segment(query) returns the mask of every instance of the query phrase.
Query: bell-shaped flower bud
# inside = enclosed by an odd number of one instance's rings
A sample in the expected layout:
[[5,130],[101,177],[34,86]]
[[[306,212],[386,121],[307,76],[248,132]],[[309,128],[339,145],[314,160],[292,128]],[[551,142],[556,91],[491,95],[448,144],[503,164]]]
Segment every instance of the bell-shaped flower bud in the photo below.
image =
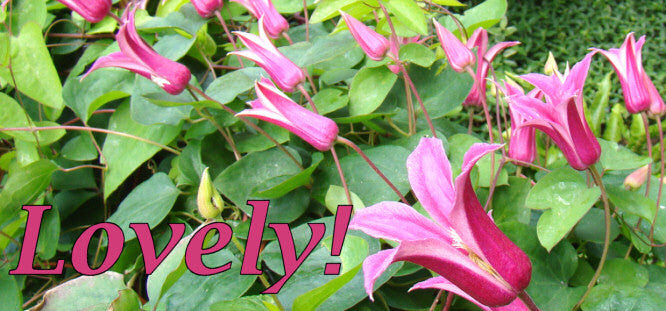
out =
[[259,19],[264,18],[263,26],[260,25],[260,29],[263,28],[271,38],[276,39],[284,32],[289,29],[289,25],[287,21],[275,8],[271,0],[231,0],[232,2],[236,2],[244,6],[255,18]]
[[56,0],[63,4],[83,17],[83,18],[92,23],[96,23],[102,20],[109,12],[111,8],[112,4],[111,0]]
[[354,38],[358,43],[369,58],[376,61],[382,60],[386,54],[389,48],[389,40],[384,37],[350,15],[342,11],[339,12],[345,21],[349,30]]
[[223,7],[223,0],[191,0],[190,1],[194,7],[198,14],[204,18],[207,18],[213,16],[215,12]]
[[286,57],[275,47],[267,36],[262,26],[264,20],[263,17],[259,19],[259,36],[253,34],[242,32],[235,32],[244,44],[249,50],[228,53],[241,56],[249,59],[264,69],[283,91],[293,92],[296,86],[305,80],[305,76],[302,69]]
[[180,94],[188,84],[191,76],[189,69],[185,66],[160,55],[151,48],[138,34],[135,25],[134,15],[136,7],[129,12],[125,22],[120,28],[116,36],[116,39],[120,48],[120,52],[115,52],[97,59],[88,72],[84,75],[82,79],[92,72],[100,68],[109,67],[114,67],[123,68],[139,74],[157,84],[167,92],[173,95]]
[[604,50],[593,48],[592,50],[599,52],[605,56],[612,64],[617,74],[621,84],[627,110],[631,113],[637,113],[648,110],[655,114],[661,114],[664,110],[664,104],[663,100],[643,68],[641,53],[642,47],[645,42],[645,36],[642,36],[636,43],[633,33],[629,33],[621,47],[608,50]]
[[648,164],[636,170],[630,174],[625,178],[624,183],[625,188],[630,190],[634,190],[640,188],[646,181],[648,177],[648,173],[650,164]]
[[467,47],[450,31],[435,21],[434,22],[435,28],[442,47],[452,68],[457,72],[463,72],[467,66],[472,66],[475,62],[475,58],[473,52]]
[[207,219],[211,219],[218,216],[224,208],[224,203],[221,196],[212,183],[209,173],[209,169],[208,167],[203,171],[197,195],[197,206],[200,214]]
[[258,99],[247,103],[252,107],[242,111],[236,116],[245,116],[260,119],[275,124],[288,130],[304,140],[320,151],[325,151],[330,150],[337,138],[338,132],[338,128],[335,122],[330,119],[315,113],[299,105],[277,89],[268,79],[264,78],[259,82],[255,82],[255,89]]

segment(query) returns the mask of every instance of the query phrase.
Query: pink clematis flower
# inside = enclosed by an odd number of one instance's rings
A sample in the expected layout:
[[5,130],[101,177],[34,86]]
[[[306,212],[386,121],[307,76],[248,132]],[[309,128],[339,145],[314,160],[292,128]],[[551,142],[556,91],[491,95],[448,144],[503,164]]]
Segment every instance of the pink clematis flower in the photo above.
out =
[[369,58],[376,61],[381,61],[384,57],[389,49],[389,40],[384,37],[350,15],[342,11],[339,11],[352,35]]
[[468,106],[478,106],[482,107],[485,103],[486,99],[486,78],[487,78],[490,65],[498,53],[506,48],[520,44],[518,41],[502,42],[498,43],[488,50],[488,35],[486,30],[482,28],[477,28],[467,42],[467,48],[471,50],[476,47],[477,49],[476,53],[477,65],[475,73],[474,83],[466,99],[464,100],[463,105]]
[[450,31],[434,20],[433,20],[439,40],[443,49],[452,68],[458,73],[465,71],[465,67],[473,65],[475,61],[473,52],[468,48]]
[[116,39],[120,48],[120,52],[115,52],[97,59],[88,72],[84,75],[82,79],[92,72],[100,68],[109,67],[117,67],[129,70],[149,79],[158,85],[167,92],[173,95],[180,94],[188,84],[190,79],[191,73],[187,67],[177,62],[168,59],[160,55],[151,48],[138,34],[135,25],[134,15],[136,7],[128,11],[128,15],[123,17],[124,23],[120,28],[116,35]]
[[643,67],[641,53],[642,47],[645,42],[645,36],[641,36],[636,43],[633,33],[629,33],[626,37],[625,41],[619,49],[613,48],[608,51],[594,48],[592,50],[602,53],[612,64],[617,74],[620,81],[624,96],[627,110],[631,113],[637,113],[648,110],[653,113],[660,114],[664,112],[664,102],[651,80],[647,75]]
[[592,57],[595,51],[587,55],[568,72],[564,74],[556,74],[549,76],[534,73],[520,76],[543,92],[546,102],[527,96],[515,96],[510,103],[512,109],[528,120],[518,128],[530,127],[538,129],[544,132],[557,144],[572,167],[578,170],[584,170],[598,161],[601,153],[601,148],[596,138],[590,129],[584,114],[582,91]]
[[[528,120],[514,109],[511,103],[509,107],[511,119],[511,138],[509,144],[509,157],[521,161],[528,163],[532,163],[536,157],[535,128],[521,127]],[[506,82],[505,87],[501,89],[509,103],[513,102],[515,98],[525,96],[523,89],[519,85],[510,82]],[[539,89],[534,89],[526,95],[531,98],[539,99],[543,96]]]
[[216,11],[222,8],[224,4],[222,0],[190,0],[190,1],[194,7],[198,14],[204,18],[208,18],[214,15],[215,11]]
[[470,180],[470,173],[476,162],[486,154],[499,149],[502,145],[474,144],[465,155],[461,174],[453,182],[450,164],[439,139],[433,138],[422,138],[418,146],[407,159],[408,176],[413,192],[432,219],[427,218],[405,204],[394,202],[382,202],[356,212],[348,228],[362,231],[371,236],[400,242],[398,247],[381,251],[366,258],[363,264],[366,291],[371,298],[375,281],[393,262],[406,261],[418,264],[436,272],[441,276],[416,284],[413,288],[445,288],[485,307],[494,307],[510,304],[528,286],[531,276],[531,264],[527,255],[500,231],[489,215],[485,213],[476,196]]
[[321,151],[326,151],[331,149],[337,137],[339,131],[335,122],[330,119],[315,113],[297,104],[275,87],[271,81],[263,77],[260,82],[255,82],[255,89],[258,99],[247,103],[253,108],[241,111],[237,116],[245,116],[260,119],[280,126],[290,131],[309,143],[315,148]]
[[265,70],[283,91],[292,92],[296,86],[305,80],[305,76],[301,68],[286,57],[275,47],[267,36],[262,26],[263,22],[263,17],[259,19],[259,36],[253,34],[242,32],[235,32],[240,38],[243,43],[249,50],[231,52],[230,54],[238,55],[250,59]]
[[264,18],[264,22],[263,27],[271,38],[276,39],[285,31],[289,30],[289,25],[287,21],[276,9],[270,0],[231,0],[232,2],[236,2],[244,6],[255,18],[259,19]]
[[102,20],[109,12],[111,8],[112,4],[111,0],[56,0],[63,4],[83,17],[83,18],[92,23],[96,23]]

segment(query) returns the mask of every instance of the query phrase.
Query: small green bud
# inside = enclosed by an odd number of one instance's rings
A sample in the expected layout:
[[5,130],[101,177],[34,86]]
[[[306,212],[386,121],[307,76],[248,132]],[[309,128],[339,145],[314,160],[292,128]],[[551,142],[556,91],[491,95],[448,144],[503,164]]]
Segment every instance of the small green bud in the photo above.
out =
[[211,219],[218,216],[224,208],[224,203],[221,196],[215,188],[212,182],[207,167],[202,174],[197,196],[197,206],[200,214],[207,219]]

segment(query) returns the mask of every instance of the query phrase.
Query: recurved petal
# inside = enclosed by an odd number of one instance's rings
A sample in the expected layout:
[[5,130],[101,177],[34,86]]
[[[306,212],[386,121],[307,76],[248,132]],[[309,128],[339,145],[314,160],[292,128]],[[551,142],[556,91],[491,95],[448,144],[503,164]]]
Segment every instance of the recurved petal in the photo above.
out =
[[448,214],[453,207],[453,203],[455,198],[455,192],[453,188],[452,176],[450,164],[443,147],[441,140],[436,138],[421,138],[420,142],[413,152],[408,156],[407,163],[408,177],[413,191],[419,201],[433,219],[445,227],[449,227]]
[[488,306],[501,306],[509,303],[516,298],[516,293],[486,271],[481,268],[468,257],[452,246],[444,241],[435,239],[428,239],[415,241],[404,241],[398,247],[392,261],[408,261],[422,266],[434,271],[448,280],[470,296],[481,303]]
[[373,294],[374,288],[374,284],[377,278],[379,278],[384,271],[394,262],[394,256],[396,252],[396,249],[389,249],[380,251],[375,254],[369,256],[364,260],[363,265],[364,283],[364,287],[370,299],[370,300],[374,301]]
[[584,114],[581,111],[572,97],[567,104],[567,120],[574,149],[578,155],[578,158],[587,166],[593,165],[598,161],[601,153],[601,148],[599,142],[590,129]]
[[[481,206],[472,186],[469,175],[475,163],[485,155],[502,147],[501,145],[476,143],[472,146],[464,156],[462,171],[455,181],[456,197],[454,208],[451,212],[450,217],[451,225],[466,246],[492,266],[497,272],[513,289],[517,293],[526,288],[529,284],[531,276],[531,264],[527,255],[502,233]],[[453,279],[447,278],[457,284]],[[491,304],[495,306],[504,304]],[[478,301],[487,304],[483,300]],[[503,303],[508,304],[510,300]]]
[[550,102],[554,104],[558,103],[563,95],[561,90],[562,88],[562,83],[559,78],[555,75],[551,76],[541,75],[543,74],[530,73],[532,74],[521,75],[520,77],[542,91]]
[[445,228],[438,225],[424,216],[420,214],[411,207],[399,202],[384,201],[366,208],[358,210],[351,221],[349,227],[351,229],[360,230],[373,237],[397,241],[419,240],[427,238],[440,239],[450,242],[451,240]]

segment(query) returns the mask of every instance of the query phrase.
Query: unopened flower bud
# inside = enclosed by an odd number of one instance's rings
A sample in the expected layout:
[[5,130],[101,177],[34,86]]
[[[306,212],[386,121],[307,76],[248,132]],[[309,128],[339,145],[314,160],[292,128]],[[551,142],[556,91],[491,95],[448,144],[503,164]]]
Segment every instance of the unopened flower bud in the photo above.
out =
[[546,62],[544,66],[544,73],[549,76],[554,74],[555,72],[559,72],[558,66],[556,61],[552,53],[549,50],[549,54]]
[[625,179],[624,184],[625,188],[630,190],[634,190],[640,188],[645,182],[647,178],[650,163],[640,168],[628,175]]
[[207,219],[211,219],[216,217],[220,214],[224,207],[224,203],[220,195],[215,188],[211,180],[210,176],[208,172],[208,167],[203,171],[200,183],[197,196],[197,204],[198,210],[201,215]]

